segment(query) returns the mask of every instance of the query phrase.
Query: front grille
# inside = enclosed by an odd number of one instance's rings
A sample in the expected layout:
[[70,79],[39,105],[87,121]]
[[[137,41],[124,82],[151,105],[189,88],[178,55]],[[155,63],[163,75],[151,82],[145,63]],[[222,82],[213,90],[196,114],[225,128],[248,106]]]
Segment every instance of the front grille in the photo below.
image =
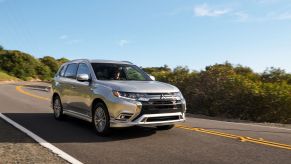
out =
[[178,112],[173,110],[178,110],[182,108],[182,106],[181,101],[175,101],[177,100],[169,101],[171,100],[166,100],[164,101],[154,101],[142,102],[142,110],[144,110],[145,114],[163,113],[167,113],[167,111],[171,112],[169,113]]
[[[141,116],[145,114],[154,114],[169,113],[173,113],[182,112],[182,104],[181,100],[176,99],[172,96],[166,95],[166,98],[164,99],[160,99],[160,96],[157,94],[153,94],[150,96],[156,96],[148,101],[142,101],[142,108],[140,113],[133,121],[137,119]],[[163,95],[165,95],[164,93]]]

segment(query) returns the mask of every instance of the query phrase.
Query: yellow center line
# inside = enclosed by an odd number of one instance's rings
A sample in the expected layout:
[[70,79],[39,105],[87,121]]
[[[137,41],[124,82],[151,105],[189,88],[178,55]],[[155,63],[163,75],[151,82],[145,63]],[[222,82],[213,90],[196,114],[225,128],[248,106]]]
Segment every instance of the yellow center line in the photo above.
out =
[[21,93],[32,97],[44,100],[49,101],[50,101],[50,99],[45,97],[40,96],[27,92],[21,88],[24,86],[16,86],[16,90]]
[[[241,136],[227,133],[217,131],[209,130],[201,128],[195,128],[182,125],[176,125],[176,127],[181,129],[193,131],[207,134],[224,137],[227,138],[234,139],[238,140],[242,142],[247,142],[259,144],[273,147],[280,148],[284,149],[291,150],[291,145],[274,142],[265,140],[261,138],[259,139],[257,139],[245,136]],[[40,96],[27,92],[22,89],[23,86],[16,86],[16,90],[21,93],[35,98],[44,100],[49,101],[50,101],[50,99],[45,97]]]
[[195,128],[182,125],[176,125],[177,128],[193,131],[209,134],[224,137],[234,139],[236,139],[242,142],[249,142],[264,145],[279,148],[290,150],[291,150],[291,145],[283,144],[275,142],[264,140],[262,138],[258,139],[253,138],[249,137],[236,135],[232,134],[225,133],[211,130],[208,130],[200,128]]

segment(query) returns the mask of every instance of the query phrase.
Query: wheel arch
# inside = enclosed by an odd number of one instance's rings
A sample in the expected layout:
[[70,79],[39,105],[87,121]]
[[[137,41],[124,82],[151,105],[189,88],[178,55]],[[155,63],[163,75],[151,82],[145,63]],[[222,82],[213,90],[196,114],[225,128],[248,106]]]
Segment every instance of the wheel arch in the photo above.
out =
[[54,93],[53,94],[52,99],[54,100],[57,96],[60,97],[60,95],[56,92]]
[[92,103],[91,108],[91,116],[93,113],[93,111],[97,103],[103,103],[101,104],[105,105],[106,108],[108,109],[108,108],[105,102],[105,101],[100,98],[95,98]]

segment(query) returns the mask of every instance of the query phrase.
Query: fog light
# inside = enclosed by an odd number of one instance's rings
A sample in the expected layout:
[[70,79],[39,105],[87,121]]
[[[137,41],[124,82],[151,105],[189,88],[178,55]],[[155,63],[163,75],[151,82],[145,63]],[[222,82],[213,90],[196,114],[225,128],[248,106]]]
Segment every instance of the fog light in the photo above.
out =
[[125,121],[129,119],[130,119],[133,114],[131,113],[123,113],[119,114],[119,115],[116,119],[118,120]]

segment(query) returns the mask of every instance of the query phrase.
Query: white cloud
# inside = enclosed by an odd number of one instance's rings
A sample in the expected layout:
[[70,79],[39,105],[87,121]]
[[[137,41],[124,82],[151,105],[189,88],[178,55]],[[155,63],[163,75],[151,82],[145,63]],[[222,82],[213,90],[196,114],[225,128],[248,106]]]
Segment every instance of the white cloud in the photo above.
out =
[[248,20],[249,16],[249,14],[245,12],[237,12],[233,14],[238,18],[237,21],[243,22],[247,20]]
[[67,35],[64,34],[64,35],[59,36],[59,39],[64,41],[64,43],[70,45],[77,44],[82,42],[82,40],[78,39],[76,39],[72,38]]
[[119,41],[118,44],[120,47],[124,47],[126,45],[130,43],[128,40],[123,39]]
[[210,8],[207,4],[203,4],[201,5],[195,6],[193,10],[196,17],[197,16],[201,16],[199,17],[206,16],[213,17],[217,16],[221,16],[226,14],[230,12],[230,10],[228,9],[220,9]]
[[73,40],[69,40],[65,43],[71,45],[73,44],[77,44],[83,41],[79,40],[80,39],[71,39]]
[[61,35],[59,38],[59,39],[64,40],[68,38],[68,36],[66,35]]

